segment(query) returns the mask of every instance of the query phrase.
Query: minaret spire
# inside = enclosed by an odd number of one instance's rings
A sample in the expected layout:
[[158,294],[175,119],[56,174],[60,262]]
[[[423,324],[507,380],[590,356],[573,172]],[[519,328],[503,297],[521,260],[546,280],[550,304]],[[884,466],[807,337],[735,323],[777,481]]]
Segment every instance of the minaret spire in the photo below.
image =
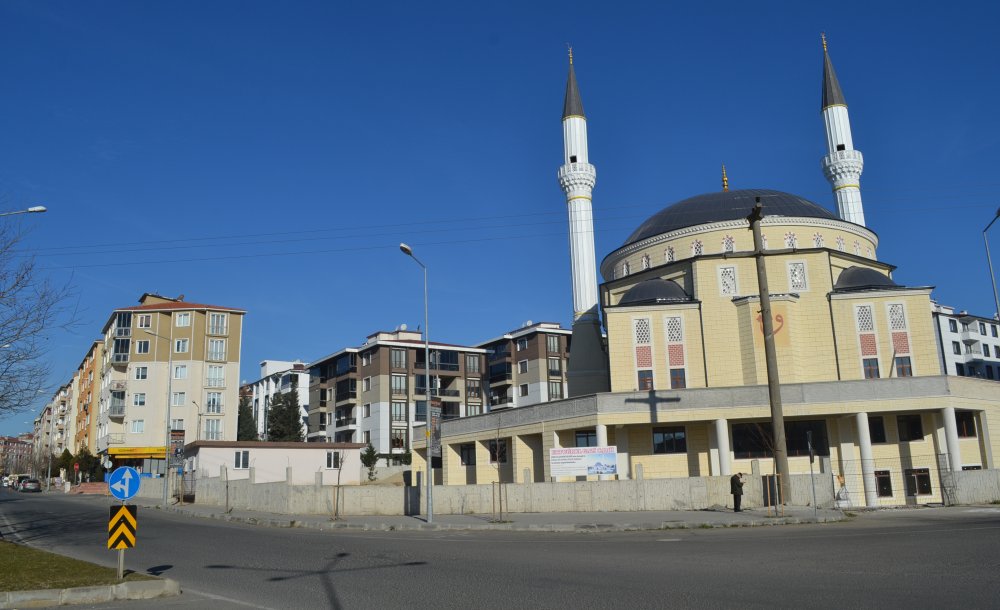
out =
[[598,303],[597,277],[592,206],[592,192],[596,182],[596,168],[589,163],[586,120],[574,70],[572,48],[569,48],[569,67],[562,121],[564,145],[564,163],[558,171],[559,184],[565,193],[569,224],[569,239],[574,311],[572,333],[572,349],[567,370],[568,396],[575,396],[610,391],[608,359],[602,335]]
[[825,126],[828,154],[822,159],[821,163],[824,174],[832,186],[838,206],[838,213],[841,219],[864,226],[865,222],[860,191],[860,179],[863,169],[863,157],[860,151],[854,149],[847,105],[828,52],[825,33],[821,35],[823,50],[823,80],[821,110]]
[[725,193],[729,190],[728,185],[728,179],[725,166],[726,165],[722,164],[722,189]]

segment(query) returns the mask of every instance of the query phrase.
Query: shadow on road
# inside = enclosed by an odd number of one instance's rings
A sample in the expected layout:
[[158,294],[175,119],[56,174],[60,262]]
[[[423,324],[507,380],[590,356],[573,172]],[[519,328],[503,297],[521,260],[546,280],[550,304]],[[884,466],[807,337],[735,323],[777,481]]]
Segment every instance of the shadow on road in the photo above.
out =
[[279,582],[314,576],[318,577],[329,604],[329,608],[340,610],[344,607],[338,598],[333,579],[333,574],[380,569],[426,565],[427,561],[416,561],[351,568],[338,567],[339,562],[351,554],[342,552],[327,560],[324,566],[318,569],[311,570],[299,569],[245,567],[219,564],[205,565],[207,569],[254,571],[265,572],[286,572],[286,575],[274,576],[266,579],[271,582]]

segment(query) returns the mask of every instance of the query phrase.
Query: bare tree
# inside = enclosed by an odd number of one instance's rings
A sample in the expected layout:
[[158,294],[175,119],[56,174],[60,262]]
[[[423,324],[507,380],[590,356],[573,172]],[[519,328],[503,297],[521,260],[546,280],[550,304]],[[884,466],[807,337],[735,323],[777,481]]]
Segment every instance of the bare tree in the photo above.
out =
[[68,286],[56,287],[40,274],[34,260],[17,249],[23,235],[17,222],[0,222],[0,416],[30,409],[38,398],[40,389],[45,387],[49,371],[45,358],[47,333],[57,327],[67,327],[71,321],[63,319],[67,309],[66,304],[71,291]]

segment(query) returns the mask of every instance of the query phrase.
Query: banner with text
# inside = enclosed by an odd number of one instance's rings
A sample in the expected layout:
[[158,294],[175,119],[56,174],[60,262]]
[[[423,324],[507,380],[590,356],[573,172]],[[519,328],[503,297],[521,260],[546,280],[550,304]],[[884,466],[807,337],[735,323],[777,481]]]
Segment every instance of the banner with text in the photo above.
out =
[[579,476],[609,474],[617,474],[617,446],[593,447],[559,448],[550,449],[550,476],[557,477]]

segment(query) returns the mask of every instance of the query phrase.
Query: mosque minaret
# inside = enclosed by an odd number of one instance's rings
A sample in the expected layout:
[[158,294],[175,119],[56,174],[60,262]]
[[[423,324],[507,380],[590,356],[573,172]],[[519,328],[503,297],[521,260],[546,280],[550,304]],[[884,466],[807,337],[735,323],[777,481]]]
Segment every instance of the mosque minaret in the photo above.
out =
[[567,371],[568,392],[571,397],[609,390],[607,353],[602,335],[598,301],[598,295],[592,203],[592,192],[596,182],[596,168],[589,163],[586,119],[574,71],[572,49],[569,50],[569,70],[562,119],[564,146],[564,163],[558,171],[559,182],[566,195],[569,225],[569,237],[574,316],[571,354]]
[[854,149],[847,105],[828,53],[825,34],[822,39],[824,59],[822,101],[822,113],[825,125],[828,153],[821,161],[824,175],[831,184],[836,198],[839,217],[846,221],[865,226],[865,222],[860,191],[860,179],[863,169],[863,157],[860,151]]

